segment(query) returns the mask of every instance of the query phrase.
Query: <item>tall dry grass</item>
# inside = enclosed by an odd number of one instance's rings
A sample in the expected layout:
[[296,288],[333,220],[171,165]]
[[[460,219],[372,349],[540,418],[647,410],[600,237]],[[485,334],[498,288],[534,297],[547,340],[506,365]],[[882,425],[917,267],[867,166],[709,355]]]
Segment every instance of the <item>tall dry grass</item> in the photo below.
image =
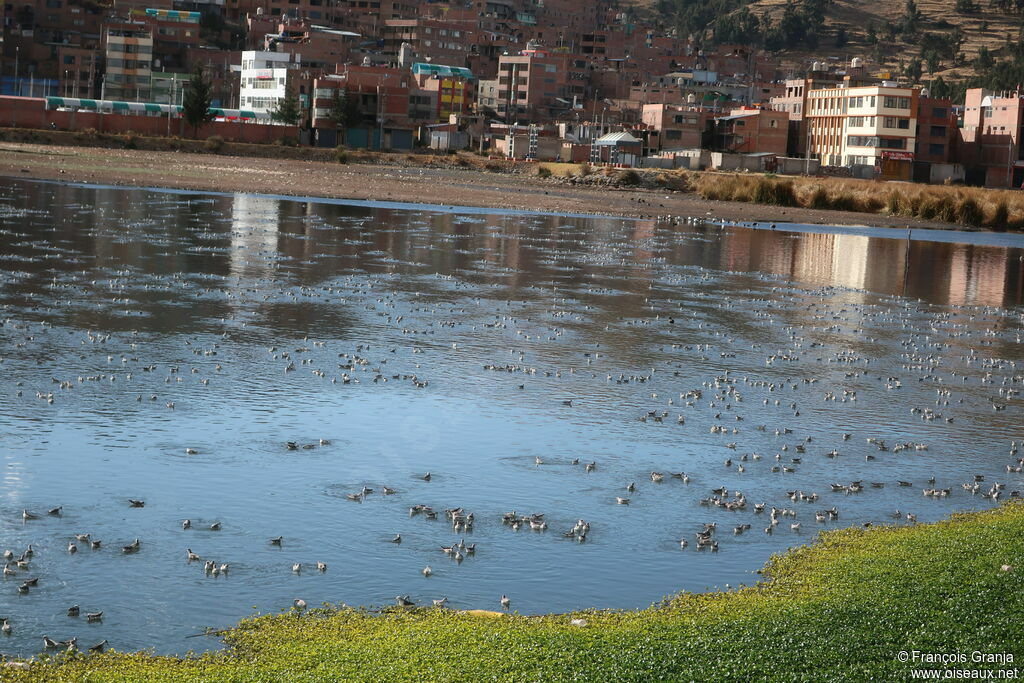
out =
[[791,178],[782,179],[767,175],[711,173],[705,172],[696,177],[691,173],[688,180],[694,191],[704,199],[740,201],[780,206],[794,206],[807,208],[891,215],[957,224],[968,227],[986,227],[999,231],[1024,228],[1024,192],[967,187],[922,185],[837,178]]

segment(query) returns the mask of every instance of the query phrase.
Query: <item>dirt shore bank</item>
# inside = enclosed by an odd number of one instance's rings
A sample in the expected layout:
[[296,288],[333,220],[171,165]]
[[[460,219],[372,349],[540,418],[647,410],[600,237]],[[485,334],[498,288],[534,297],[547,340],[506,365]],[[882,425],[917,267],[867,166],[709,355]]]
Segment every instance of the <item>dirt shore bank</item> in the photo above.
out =
[[739,202],[704,200],[691,193],[571,185],[526,174],[495,173],[466,168],[435,168],[403,163],[401,154],[383,158],[385,162],[342,164],[308,160],[260,158],[191,153],[32,144],[0,142],[0,176],[118,185],[216,191],[241,192],[517,209],[564,213],[582,213],[638,217],[654,215],[705,216],[731,220],[804,223],[809,224],[960,229],[945,223],[876,214],[771,206]]

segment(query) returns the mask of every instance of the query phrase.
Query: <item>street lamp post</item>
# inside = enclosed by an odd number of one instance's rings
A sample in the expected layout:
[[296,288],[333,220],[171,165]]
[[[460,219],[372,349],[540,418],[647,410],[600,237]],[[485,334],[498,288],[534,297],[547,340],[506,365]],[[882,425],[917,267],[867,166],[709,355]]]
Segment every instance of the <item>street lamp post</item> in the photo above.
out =
[[20,96],[19,70],[20,52],[20,46],[16,46],[16,54],[14,74],[15,84],[15,95]]

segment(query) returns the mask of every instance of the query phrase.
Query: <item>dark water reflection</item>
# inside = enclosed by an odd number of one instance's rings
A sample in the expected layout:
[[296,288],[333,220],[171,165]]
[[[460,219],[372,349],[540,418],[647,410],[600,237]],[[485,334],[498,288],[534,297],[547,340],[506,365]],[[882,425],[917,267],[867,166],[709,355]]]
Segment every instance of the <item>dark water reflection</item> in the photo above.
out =
[[[207,626],[225,627],[253,610],[285,609],[295,599],[379,605],[407,592],[420,601],[446,594],[457,607],[494,608],[504,592],[522,612],[647,605],[666,593],[748,582],[770,554],[812,539],[820,526],[892,522],[895,508],[926,521],[993,503],[960,487],[979,473],[1012,491],[1024,489],[1009,444],[1021,440],[1022,239],[1009,236],[963,236],[974,243],[910,241],[899,231],[838,230],[827,234],[706,224],[372,207],[247,195],[220,196],[6,181],[0,185],[0,547],[38,549],[30,570],[0,583],[0,616],[10,616],[15,634],[0,642],[0,652],[35,653],[43,635],[176,653],[218,645],[185,637]],[[415,503],[474,511],[478,521],[470,535],[407,513]],[[499,521],[502,511],[545,512],[550,530],[514,532]],[[699,503],[719,486],[742,490],[752,505],[735,512]],[[770,537],[752,503],[796,509],[799,533],[786,517]],[[721,551],[695,551],[692,533],[712,520],[720,524]],[[456,566],[438,549],[463,537],[480,544],[478,554]],[[206,576],[184,549],[232,565],[228,576]],[[102,550],[67,553],[67,544],[86,531],[105,541]],[[102,624],[83,624],[64,615],[69,604],[106,613]],[[594,528],[584,545],[560,536],[581,517]],[[830,487],[856,479],[887,484],[851,496]],[[651,482],[650,471],[689,473],[691,481]],[[921,495],[931,476],[951,493],[941,499]],[[839,522],[817,523],[813,511],[837,506]],[[21,575],[41,577],[39,588],[18,595]],[[790,502],[790,491],[820,494],[815,503]],[[117,549],[138,536],[143,551],[126,556]],[[377,490],[359,503],[345,498],[365,485]],[[146,508],[127,508],[128,497],[146,499]],[[589,475],[571,459],[599,464]],[[316,447],[289,452],[288,440]],[[22,522],[26,507],[44,517]],[[63,517],[44,515],[63,503]],[[886,439],[884,452],[866,439]]]

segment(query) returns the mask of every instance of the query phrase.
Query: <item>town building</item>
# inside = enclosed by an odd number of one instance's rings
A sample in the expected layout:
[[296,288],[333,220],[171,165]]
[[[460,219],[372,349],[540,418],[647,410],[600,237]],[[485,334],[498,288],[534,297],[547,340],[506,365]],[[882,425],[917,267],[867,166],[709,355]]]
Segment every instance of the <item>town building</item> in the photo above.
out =
[[277,108],[280,101],[285,98],[290,88],[294,89],[294,81],[301,63],[301,55],[294,53],[284,53],[261,51],[243,51],[241,54],[239,107],[253,111],[267,113],[272,112]]
[[104,35],[105,75],[103,80],[101,98],[109,100],[123,100],[144,101],[149,99],[151,94],[151,85],[153,41],[151,28],[140,22],[118,22],[107,25]]
[[822,166],[875,166],[883,179],[911,180],[916,145],[919,87],[899,87],[894,83],[886,82],[879,86],[839,87],[811,90],[807,92],[806,108],[802,114],[806,123],[806,148],[810,156],[821,161]]
[[1024,183],[1024,151],[1021,144],[1021,130],[1024,123],[1024,98],[1019,91],[997,93],[978,88],[966,90],[960,146],[962,162],[966,165],[968,182],[994,187],[1021,188]]

